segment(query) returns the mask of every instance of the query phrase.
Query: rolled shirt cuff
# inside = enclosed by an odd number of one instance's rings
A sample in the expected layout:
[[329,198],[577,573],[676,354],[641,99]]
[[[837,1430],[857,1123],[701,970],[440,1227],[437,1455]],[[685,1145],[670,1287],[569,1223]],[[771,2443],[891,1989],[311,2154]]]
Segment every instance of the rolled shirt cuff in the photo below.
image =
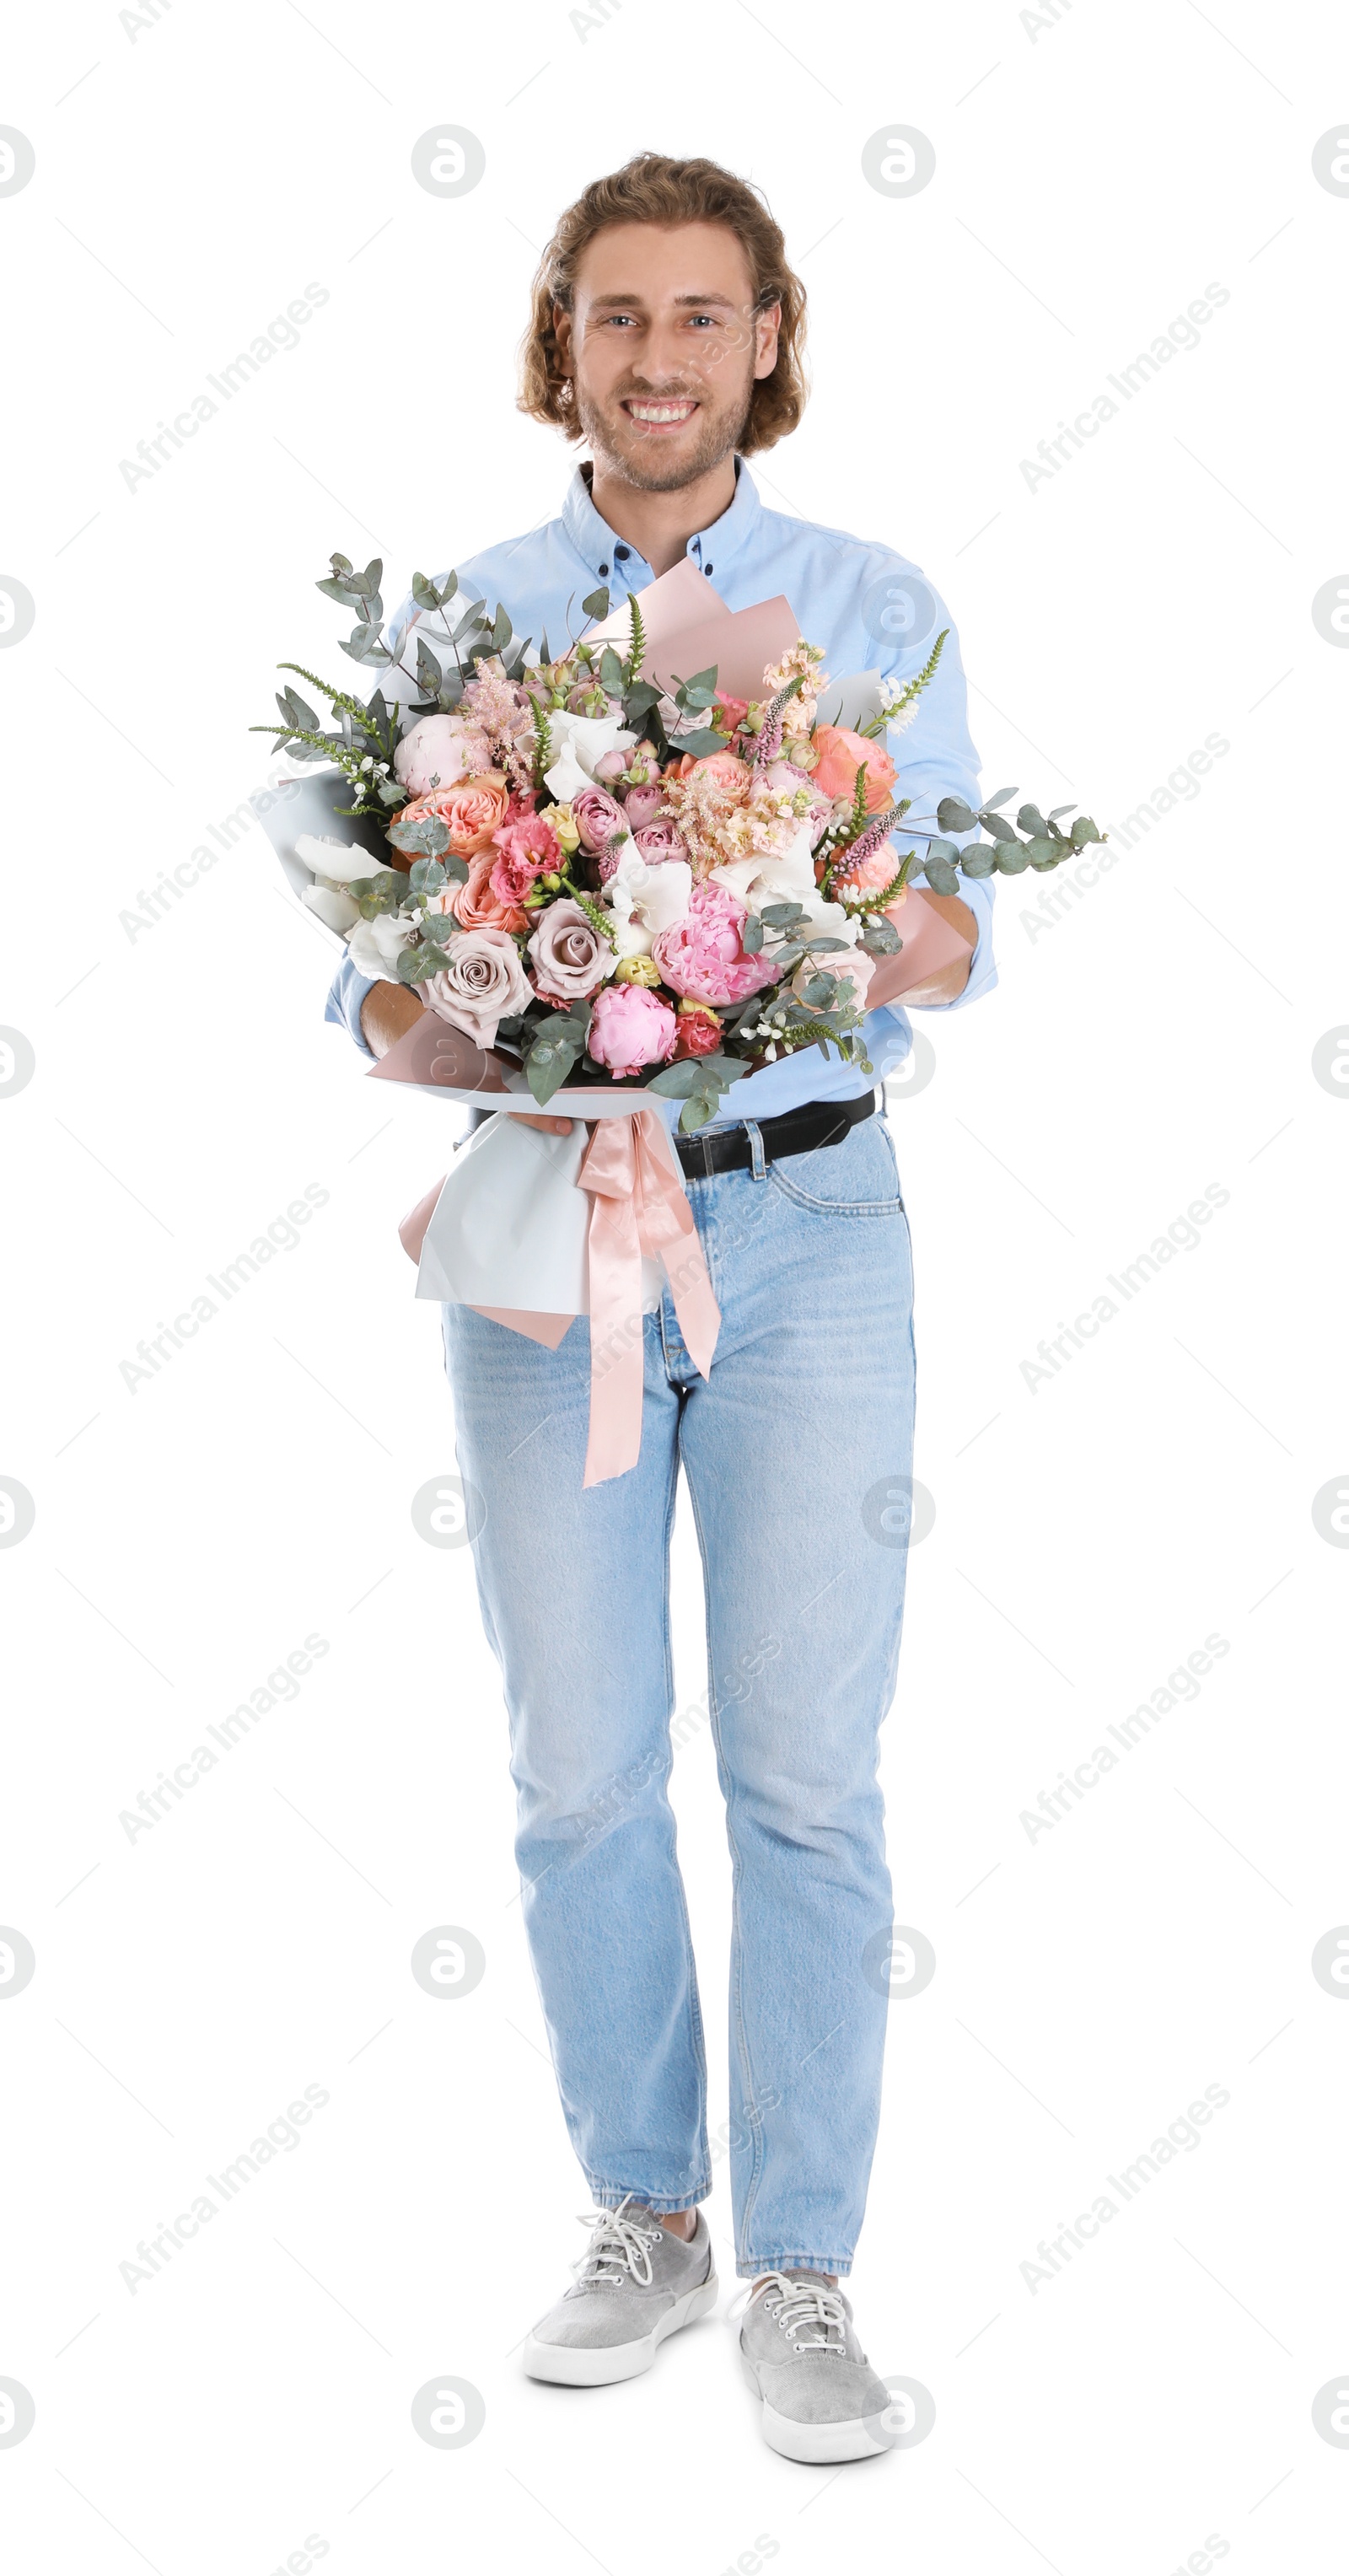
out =
[[339,966],[328,995],[324,1015],[326,1022],[345,1025],[355,1045],[374,1062],[375,1058],[362,1029],[360,1016],[363,1003],[375,980],[362,976],[348,957]]

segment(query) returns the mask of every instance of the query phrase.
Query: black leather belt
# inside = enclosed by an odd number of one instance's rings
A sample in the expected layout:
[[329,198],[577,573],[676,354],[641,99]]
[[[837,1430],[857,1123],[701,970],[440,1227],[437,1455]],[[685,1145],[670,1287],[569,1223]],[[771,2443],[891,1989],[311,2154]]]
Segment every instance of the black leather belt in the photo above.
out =
[[[874,1091],[840,1102],[812,1102],[778,1116],[757,1121],[765,1162],[839,1143],[852,1127],[875,1114],[877,1103]],[[725,1171],[753,1168],[753,1153],[744,1122],[712,1133],[686,1137],[674,1132],[673,1140],[684,1173],[693,1179]]]

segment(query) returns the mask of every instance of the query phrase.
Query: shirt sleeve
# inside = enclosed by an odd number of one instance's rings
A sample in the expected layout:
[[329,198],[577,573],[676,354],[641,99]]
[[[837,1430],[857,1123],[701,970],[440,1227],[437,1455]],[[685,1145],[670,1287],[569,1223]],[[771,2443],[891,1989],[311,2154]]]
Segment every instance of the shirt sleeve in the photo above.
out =
[[373,1062],[376,1058],[365,1037],[360,1020],[361,1007],[375,980],[361,975],[347,956],[340,963],[328,994],[324,1016],[326,1022],[344,1025],[360,1050]]
[[[909,798],[915,823],[910,842],[920,851],[938,827],[933,820],[918,828],[916,817],[934,817],[941,797],[958,794],[975,810],[980,803],[979,758],[969,732],[966,679],[953,620],[942,599],[926,585],[935,607],[933,623],[923,637],[881,663],[888,696],[924,668],[940,630],[948,629],[935,675],[918,699],[913,720],[901,730],[887,729],[887,744],[896,765],[895,799]],[[963,1007],[994,987],[998,979],[992,948],[993,880],[960,878],[960,896],[974,915],[979,930],[965,988],[949,1002],[913,1007],[948,1011]],[[975,830],[944,835],[962,848],[979,836]],[[896,836],[895,847],[903,852],[907,822]],[[927,879],[919,867],[909,881],[924,886]]]

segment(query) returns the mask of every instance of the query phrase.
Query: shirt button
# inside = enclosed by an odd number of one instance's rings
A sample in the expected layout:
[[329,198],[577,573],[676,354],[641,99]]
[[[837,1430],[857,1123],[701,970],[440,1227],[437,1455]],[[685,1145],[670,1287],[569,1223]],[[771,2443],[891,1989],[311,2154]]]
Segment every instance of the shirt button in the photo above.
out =
[[713,565],[709,562],[703,568],[706,575],[711,576],[714,569]]
[[618,544],[614,551],[616,561],[624,561],[628,559],[630,550],[626,545]]
[[601,577],[607,577],[610,569],[607,562],[599,565],[598,570]]

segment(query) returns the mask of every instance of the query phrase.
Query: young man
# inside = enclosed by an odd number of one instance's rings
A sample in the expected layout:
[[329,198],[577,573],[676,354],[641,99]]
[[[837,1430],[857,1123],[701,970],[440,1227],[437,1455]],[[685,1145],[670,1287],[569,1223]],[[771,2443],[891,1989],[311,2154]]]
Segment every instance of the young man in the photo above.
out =
[[[910,1243],[891,1138],[858,1069],[812,1048],[743,1078],[714,1126],[678,1148],[723,1319],[708,1380],[692,1366],[669,1295],[647,1318],[641,1458],[627,1474],[582,1490],[591,1364],[584,1316],[553,1352],[460,1305],[443,1310],[460,1468],[486,1505],[474,1551],[482,1611],[510,1710],[525,1918],[569,2131],[597,2203],[590,2246],[571,2288],[528,2338],[525,2367],[535,2377],[590,2387],[644,2371],[663,2338],[714,2304],[702,2024],[671,1810],[668,1546],[679,1464],[688,1479],[706,1578],[709,1696],[734,1869],[730,2012],[731,2176],[738,2272],[750,2285],[740,2353],[774,2448],[811,2462],[856,2458],[889,2446],[894,2418],[841,2290],[863,2214],[879,2110],[891,1907],[877,1776],[878,1731],[896,1685],[907,1523],[886,1504],[910,1475],[913,1411]],[[558,519],[457,566],[462,589],[510,609],[518,634],[566,636],[569,607],[603,583],[615,605],[688,556],[733,610],[782,591],[834,675],[875,667],[897,682],[920,670],[948,613],[902,556],[765,508],[744,460],[790,431],[802,412],[804,294],[759,194],[715,164],[644,154],[590,188],[562,219],[539,269],[520,407],[589,444]],[[894,739],[899,793],[929,817],[942,793],[980,800],[954,632],[911,729]],[[345,965],[328,1006],[370,1053],[383,1054],[420,1013],[417,996]],[[909,1001],[950,1009],[992,985],[989,886],[940,904],[974,946]],[[874,1010],[864,1032],[877,1080],[909,1051],[905,1013]],[[882,619],[897,584],[935,612],[895,645]]]

